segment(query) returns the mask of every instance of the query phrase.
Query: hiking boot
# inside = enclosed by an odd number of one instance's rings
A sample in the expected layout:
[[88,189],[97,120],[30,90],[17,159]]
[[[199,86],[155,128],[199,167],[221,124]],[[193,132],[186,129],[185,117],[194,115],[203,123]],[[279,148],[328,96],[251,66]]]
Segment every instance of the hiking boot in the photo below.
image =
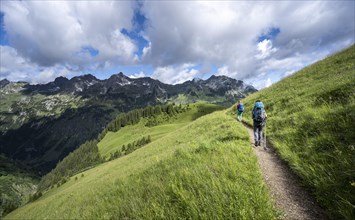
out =
[[260,144],[257,140],[255,143],[255,146],[260,146]]

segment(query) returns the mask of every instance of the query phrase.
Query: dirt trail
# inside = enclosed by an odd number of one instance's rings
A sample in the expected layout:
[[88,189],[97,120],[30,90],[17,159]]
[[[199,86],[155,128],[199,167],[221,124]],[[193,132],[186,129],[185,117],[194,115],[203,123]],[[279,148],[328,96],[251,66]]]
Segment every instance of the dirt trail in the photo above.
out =
[[323,211],[315,202],[306,189],[301,186],[301,181],[289,168],[284,162],[280,160],[275,151],[269,144],[266,145],[267,149],[266,151],[262,146],[255,147],[254,144],[253,132],[251,128],[246,125],[243,125],[248,129],[250,136],[250,140],[257,158],[264,179],[275,204],[276,208],[282,212],[282,219],[295,219],[299,220],[304,219],[327,219],[327,218]]

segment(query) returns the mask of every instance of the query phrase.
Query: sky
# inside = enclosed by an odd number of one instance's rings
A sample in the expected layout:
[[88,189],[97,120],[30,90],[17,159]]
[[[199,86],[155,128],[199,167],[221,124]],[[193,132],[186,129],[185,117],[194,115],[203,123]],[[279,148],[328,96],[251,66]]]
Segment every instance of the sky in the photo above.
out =
[[213,75],[224,75],[241,80],[260,89],[267,87],[303,68],[338,51],[353,45],[355,40],[355,1],[208,1],[2,1],[0,9],[0,80],[5,78],[11,81],[26,81],[33,84],[49,82],[60,76],[71,78],[78,75],[91,74],[100,79],[107,79],[113,74],[121,72],[130,77],[151,77],[170,84],[178,84],[194,78],[206,79]]

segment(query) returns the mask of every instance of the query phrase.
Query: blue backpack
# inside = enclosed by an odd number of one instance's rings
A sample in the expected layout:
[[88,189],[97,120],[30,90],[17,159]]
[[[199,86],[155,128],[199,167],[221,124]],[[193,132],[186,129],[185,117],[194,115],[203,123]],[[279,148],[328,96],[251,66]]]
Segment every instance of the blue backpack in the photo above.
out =
[[244,112],[244,104],[240,103],[239,106],[238,111],[240,112]]
[[264,106],[262,102],[256,102],[254,108],[253,115],[253,119],[260,124],[264,123],[265,117],[266,117],[265,114]]

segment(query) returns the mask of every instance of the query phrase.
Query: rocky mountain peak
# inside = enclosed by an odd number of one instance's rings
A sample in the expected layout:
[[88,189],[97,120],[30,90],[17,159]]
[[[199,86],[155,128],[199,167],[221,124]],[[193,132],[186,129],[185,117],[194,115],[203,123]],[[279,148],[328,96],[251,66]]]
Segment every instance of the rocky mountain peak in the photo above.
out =
[[123,79],[123,78],[127,79],[131,79],[129,77],[125,75],[121,72],[117,73],[119,74],[114,74],[109,78]]
[[86,81],[90,82],[94,81],[98,81],[98,79],[94,76],[91,74],[84,74],[86,75],[77,76],[72,78],[71,80]]
[[2,79],[4,80],[0,80],[0,88],[2,88],[6,86],[6,85],[10,83],[11,82],[6,79]]
[[61,84],[65,83],[69,81],[70,80],[65,77],[61,76],[60,76],[58,77],[54,80],[55,85],[56,84]]
[[54,81],[55,82],[51,82],[42,86],[44,87],[40,89],[42,89],[52,91],[57,91],[61,88],[69,87],[68,86],[69,82],[70,83],[69,79],[65,78],[67,77],[59,76],[61,77],[57,77]]
[[132,79],[125,75],[121,72],[120,73],[112,75],[109,79],[105,80],[109,82],[109,84],[115,83],[121,85],[121,86],[128,85],[132,83]]
[[223,81],[228,80],[228,81],[232,80],[236,80],[234,79],[224,75],[219,75],[215,76],[217,75],[213,75],[208,79],[205,81]]
[[196,83],[204,81],[202,79],[198,78],[193,78],[192,82]]

